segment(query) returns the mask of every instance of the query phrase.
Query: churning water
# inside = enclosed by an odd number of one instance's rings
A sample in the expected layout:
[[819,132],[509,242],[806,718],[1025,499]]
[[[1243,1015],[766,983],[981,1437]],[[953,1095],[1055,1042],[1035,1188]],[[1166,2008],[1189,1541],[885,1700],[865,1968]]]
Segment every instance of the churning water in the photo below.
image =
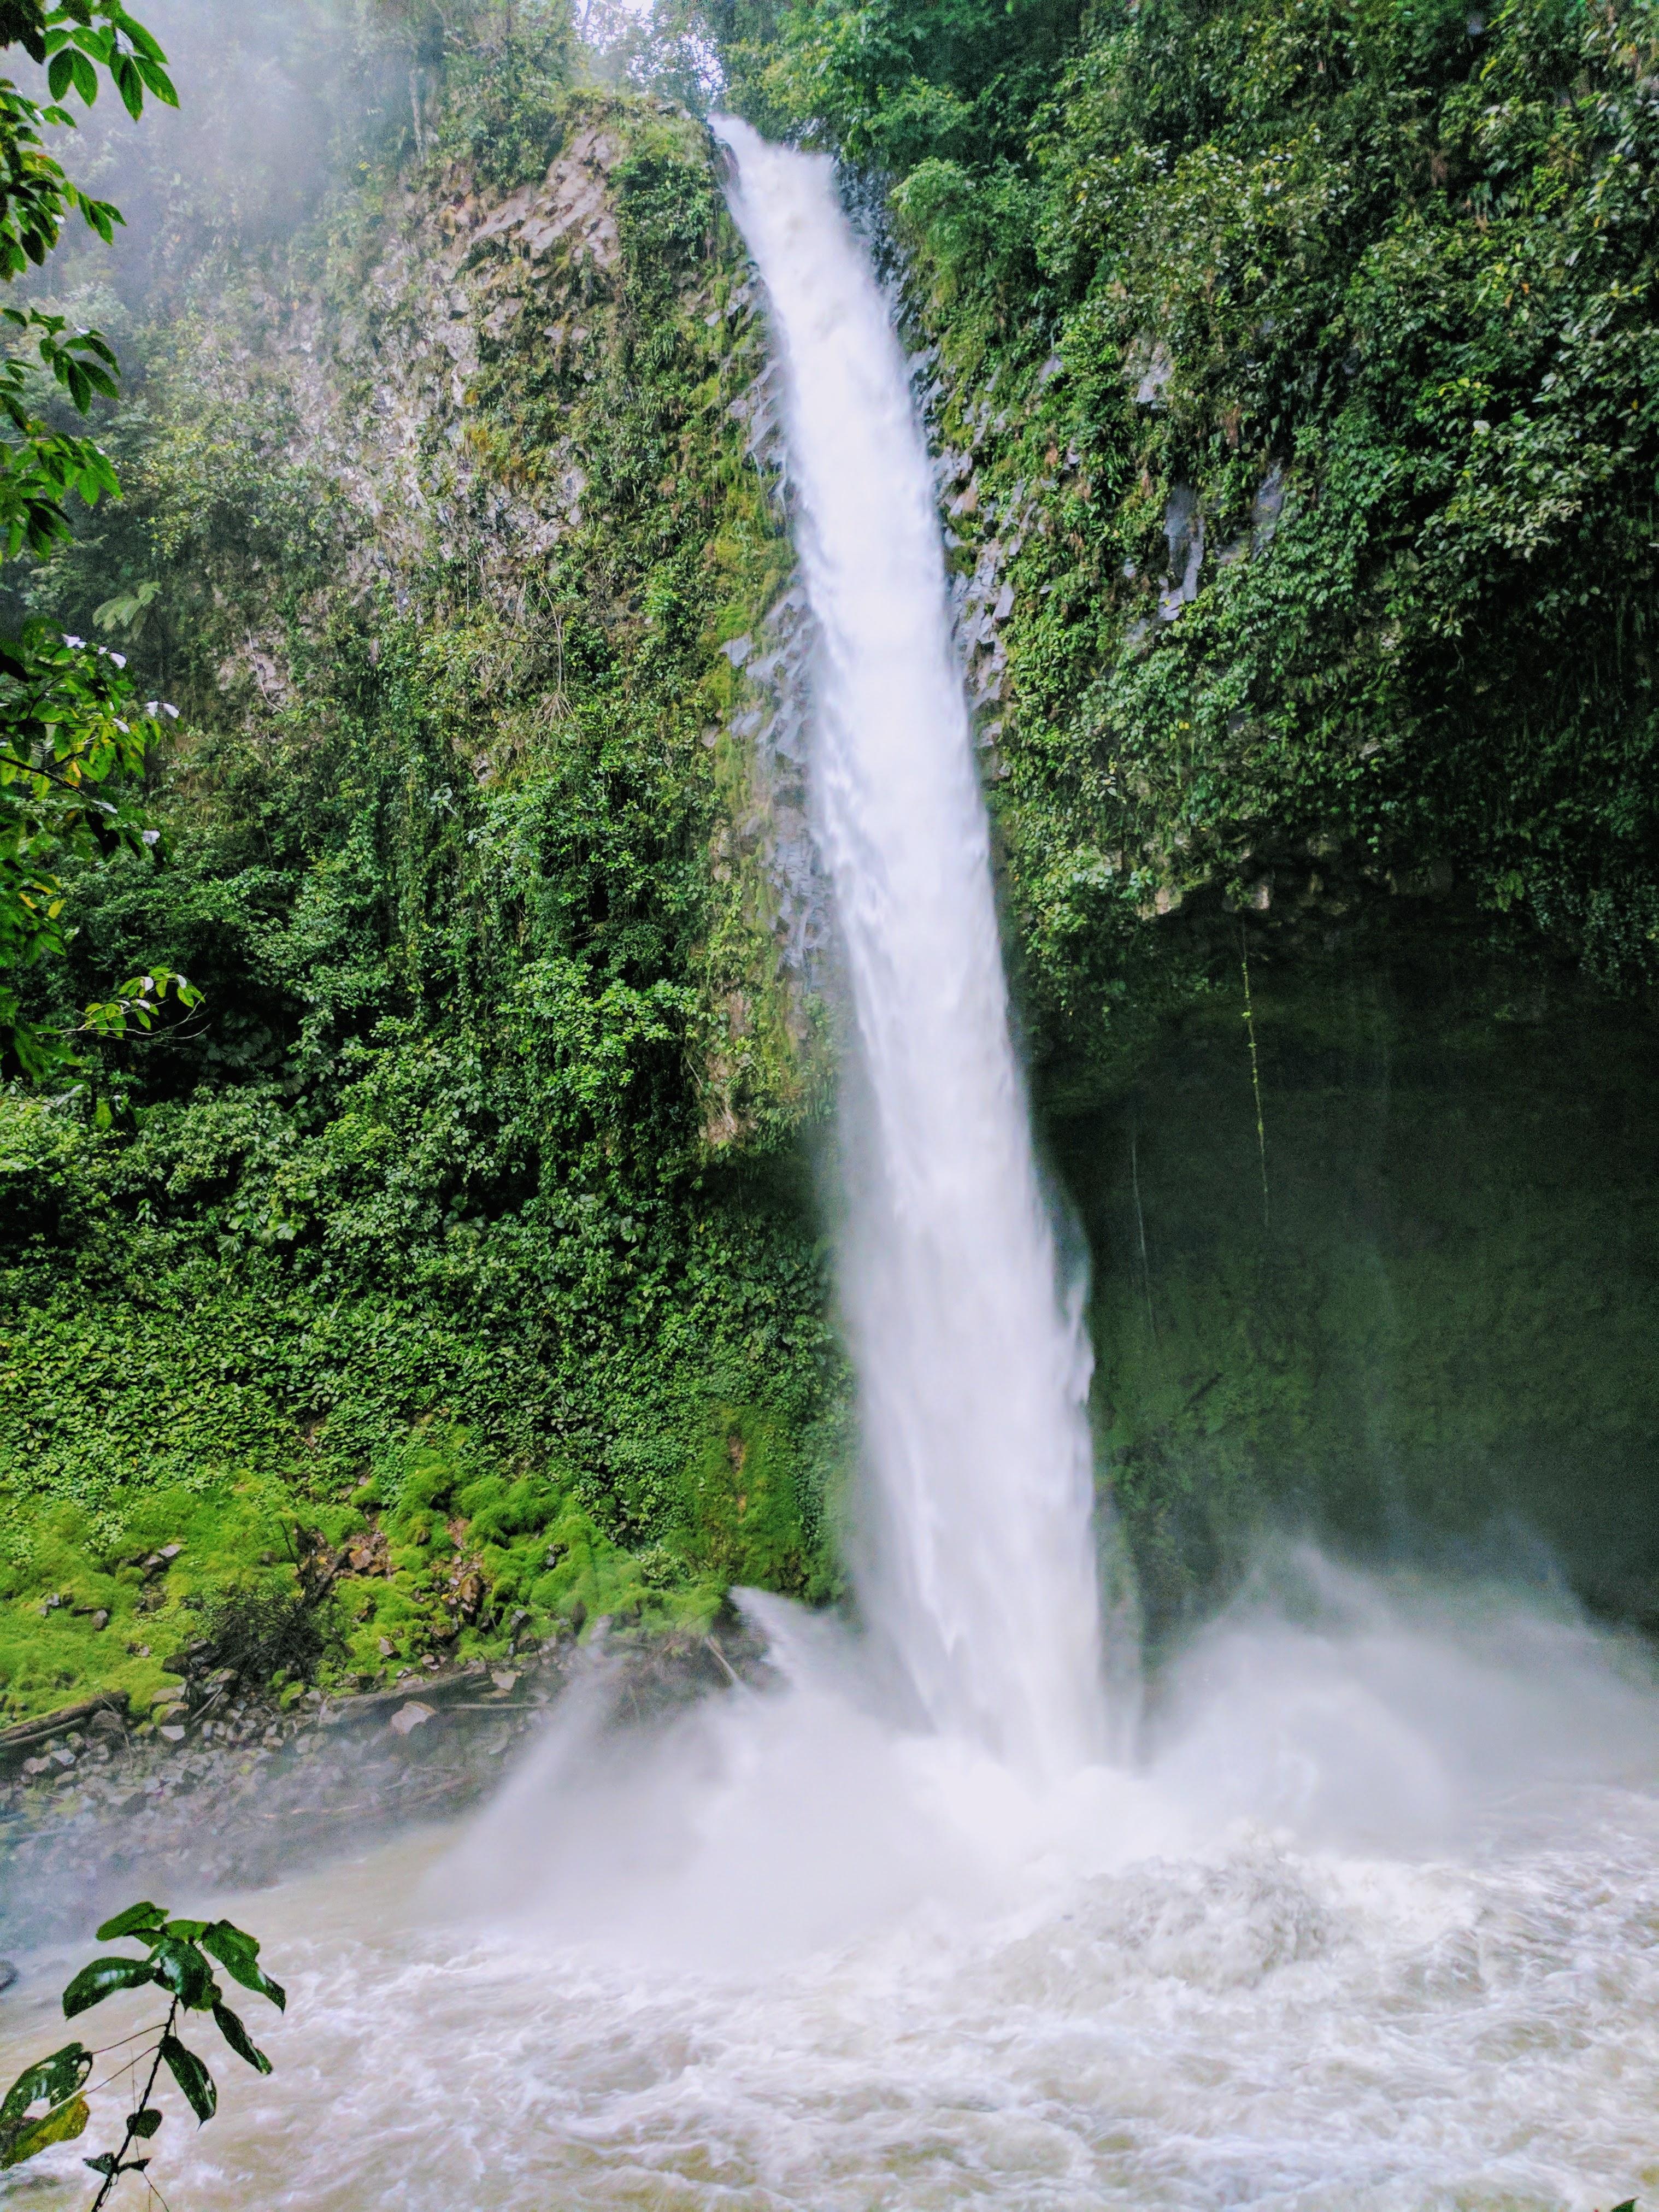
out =
[[[230,1907],[264,1934],[290,2009],[260,2036],[279,2069],[268,2082],[228,2066],[222,2116],[197,2138],[170,2122],[161,2177],[176,2212],[1590,2212],[1659,2185],[1659,1700],[1644,1666],[1613,1640],[1498,1592],[1379,1583],[1303,1553],[1282,1559],[1158,1687],[1136,1771],[1097,1766],[1040,1785],[961,1739],[906,1735],[873,1711],[852,1655],[817,1626],[768,1607],[788,1687],[732,1692],[655,1736],[605,1735],[603,1663],[499,1804],[464,1838],[428,1837]],[[62,2039],[44,1999],[8,2039],[8,2063]],[[85,2206],[72,2179],[46,2201]]]
[[[896,343],[823,166],[732,127],[740,217],[765,278],[787,371],[803,565],[823,638],[818,805],[843,925],[862,1068],[848,1198],[844,1301],[864,1389],[870,1500],[861,1639],[774,1600],[749,1601],[779,1674],[651,1730],[613,1731],[602,1654],[499,1801],[464,1833],[419,1838],[232,1909],[263,1932],[291,2008],[264,2039],[279,2070],[228,2084],[223,2115],[187,2148],[168,2126],[167,2188],[179,2211],[922,2212],[980,2206],[1018,2211],[1583,2212],[1659,2185],[1659,1696],[1643,1653],[1537,1600],[1354,1574],[1305,1549],[1284,1552],[1152,1686],[1135,1759],[1115,1756],[1096,1591],[1080,1332],[1061,1287],[1008,1030],[981,805],[948,631],[932,489]],[[47,2048],[45,2005],[17,2022],[7,2058]],[[36,2188],[70,2203],[70,2153]]]

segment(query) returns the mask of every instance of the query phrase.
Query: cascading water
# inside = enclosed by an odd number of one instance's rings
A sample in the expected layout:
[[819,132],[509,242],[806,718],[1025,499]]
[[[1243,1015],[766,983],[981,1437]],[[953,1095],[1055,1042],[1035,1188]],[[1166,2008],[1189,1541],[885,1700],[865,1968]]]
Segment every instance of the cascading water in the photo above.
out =
[[[895,341],[823,167],[734,129],[747,225],[787,354],[803,558],[823,637],[821,805],[852,973],[871,1118],[858,1158],[844,1294],[860,1364],[878,1517],[866,1607],[903,1663],[911,1696],[896,1716],[841,1632],[776,1600],[750,1601],[785,1686],[712,1698],[659,1729],[609,1732],[604,1662],[564,1698],[533,1756],[465,1834],[411,1838],[227,1908],[261,1931],[290,2005],[261,2035],[278,2072],[239,2081],[211,2130],[166,2130],[169,2196],[200,2212],[286,2204],[305,2212],[1588,2212],[1659,2184],[1659,1702],[1650,1656],[1535,1596],[1352,1574],[1304,1549],[1280,1554],[1157,1680],[1138,1766],[1107,1764],[1079,1352],[1061,1300],[1009,1042],[981,813],[948,637],[930,489]],[[62,2040],[55,1960],[7,1995],[0,2080]],[[43,2160],[49,2203],[84,2204],[72,2144]],[[167,1869],[134,1869],[121,1881],[195,1911]]]
[[816,776],[819,833],[835,888],[862,1061],[859,1125],[850,1135],[842,1298],[861,1387],[870,1493],[860,1574],[868,1617],[896,1653],[927,1721],[1052,1777],[1074,1768],[1106,1748],[1086,1398],[1090,1362],[1077,1311],[1064,1310],[1009,1025],[988,844],[963,684],[952,652],[934,484],[898,344],[869,265],[838,205],[830,162],[773,146],[729,118],[716,125],[738,164],[733,208],[764,282],[787,378],[788,439],[801,565],[817,629]]

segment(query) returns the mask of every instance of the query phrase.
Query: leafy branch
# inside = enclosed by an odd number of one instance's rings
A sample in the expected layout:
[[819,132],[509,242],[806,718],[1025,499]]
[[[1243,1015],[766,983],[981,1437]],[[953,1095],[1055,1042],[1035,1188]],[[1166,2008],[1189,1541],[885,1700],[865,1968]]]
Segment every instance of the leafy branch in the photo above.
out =
[[[64,951],[64,890],[57,870],[64,858],[107,859],[123,848],[153,850],[160,842],[137,804],[146,757],[173,710],[154,701],[140,708],[122,656],[32,623],[0,656],[0,973]],[[106,244],[123,219],[117,208],[85,192],[45,149],[43,131],[76,126],[63,100],[71,94],[90,106],[106,76],[136,120],[148,95],[178,106],[162,47],[116,0],[0,0],[0,46],[19,45],[46,70],[49,105],[30,98],[11,80],[0,77],[0,283],[42,264],[75,213]],[[34,386],[44,371],[80,416],[118,393],[118,360],[106,338],[36,306],[0,309],[14,350],[0,354],[0,557],[43,556],[73,532],[67,503],[73,494],[88,507],[121,491],[112,462],[94,439],[57,428],[42,416]],[[161,968],[122,985],[112,999],[88,1006],[75,1030],[53,1029],[26,1018],[18,993],[0,984],[0,1030],[21,1072],[35,1080],[76,1061],[70,1037],[123,1038],[150,1033],[167,998],[186,1012],[199,997],[185,979]],[[130,611],[135,635],[148,601],[141,597]]]
[[[122,655],[31,623],[14,645],[0,648],[0,971],[24,969],[65,949],[64,890],[58,871],[67,858],[107,858],[123,848],[137,856],[159,854],[161,839],[140,805],[145,762],[175,710],[160,701],[139,702]],[[193,986],[159,968],[122,986],[113,1000],[88,1008],[76,1033],[107,1038],[153,1030],[156,1011],[169,995],[184,1009],[197,1003]],[[24,1072],[37,1079],[72,1058],[64,1036],[24,1019],[17,994],[0,985],[0,1025]]]
[[[58,243],[64,221],[76,213],[107,244],[122,220],[118,209],[85,192],[45,149],[40,132],[46,127],[74,128],[76,118],[59,103],[71,90],[88,106],[98,98],[100,69],[109,76],[134,119],[141,114],[146,92],[175,107],[179,100],[156,40],[112,0],[70,0],[49,9],[40,0],[6,0],[0,6],[0,43],[19,43],[47,70],[51,104],[42,106],[8,79],[0,78],[0,280],[8,281],[41,264]],[[25,404],[30,363],[20,356],[0,358],[0,408],[15,435],[0,448],[0,526],[11,558],[27,544],[38,556],[71,532],[64,501],[72,490],[91,505],[103,494],[120,495],[113,470],[94,441],[55,430]],[[39,358],[83,416],[95,396],[114,397],[118,365],[112,349],[96,331],[82,331],[64,337],[65,319],[8,307],[5,320],[33,338]]]
[[[201,2124],[217,2110],[217,2088],[207,2067],[177,2034],[182,2014],[210,2012],[231,2051],[262,2075],[271,2073],[270,2062],[252,2042],[240,2018],[227,2005],[213,1970],[216,1960],[234,1981],[285,2009],[285,1991],[258,1966],[258,1941],[226,1920],[170,1919],[165,1909],[144,1900],[99,1927],[100,1943],[133,1938],[146,1947],[145,1957],[114,1954],[95,1958],[73,1978],[62,1996],[65,2018],[74,2018],[118,1992],[155,1985],[171,1997],[165,2020],[130,2041],[154,2035],[156,2040],[125,2062],[119,2072],[133,2072],[148,2058],[150,2070],[135,2108],[126,2115],[120,2147],[82,2161],[102,2181],[90,2212],[101,2212],[123,2174],[145,2172],[151,2160],[131,2154],[156,2136],[166,2117],[153,2099],[164,2065]],[[0,2105],[0,2168],[13,2168],[52,2146],[80,2138],[91,2119],[85,2086],[97,2055],[75,2041],[23,2071]]]

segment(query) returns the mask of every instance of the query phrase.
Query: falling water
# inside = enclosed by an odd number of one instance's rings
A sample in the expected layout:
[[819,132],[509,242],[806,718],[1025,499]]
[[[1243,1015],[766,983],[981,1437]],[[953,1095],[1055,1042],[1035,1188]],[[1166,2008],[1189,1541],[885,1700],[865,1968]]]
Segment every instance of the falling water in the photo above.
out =
[[860,1566],[866,1614],[894,1650],[927,1722],[1049,1775],[1065,1773],[1104,1749],[1100,1614],[1091,1520],[1091,1444],[1085,1410],[1090,1363],[1077,1310],[1060,1297],[1055,1245],[1033,1157],[1026,1101],[1012,1048],[981,799],[961,674],[953,653],[933,481],[898,343],[868,264],[838,204],[830,162],[768,144],[740,122],[718,125],[738,164],[733,207],[764,282],[787,381],[788,441],[802,571],[820,636],[816,772],[819,833],[835,887],[861,1060],[858,1125],[849,1139],[842,1299],[861,1388],[869,1500]]

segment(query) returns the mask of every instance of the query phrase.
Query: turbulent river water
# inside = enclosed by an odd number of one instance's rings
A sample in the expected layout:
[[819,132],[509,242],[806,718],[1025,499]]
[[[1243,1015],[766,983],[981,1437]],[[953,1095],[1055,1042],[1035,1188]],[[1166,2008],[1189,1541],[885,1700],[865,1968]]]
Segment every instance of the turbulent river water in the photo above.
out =
[[[923,2212],[932,2207],[1372,2212],[1607,2206],[1659,2181],[1659,1688],[1644,1649],[1498,1584],[1364,1574],[1288,1543],[1143,1691],[1102,1612],[1110,1536],[1091,1525],[1085,1344],[1038,1179],[1007,1019],[982,811],[948,626],[933,488],[896,342],[824,165],[732,127],[735,208],[767,286],[785,373],[802,566],[820,633],[818,829],[836,887],[858,1037],[847,1126],[842,1293],[867,1437],[859,1635],[766,1597],[745,1601],[776,1667],[769,1687],[739,1686],[653,1729],[611,1727],[614,1683],[601,1652],[498,1801],[462,1830],[412,1835],[228,1909],[261,1930],[291,2005],[264,2041],[277,2073],[227,2080],[222,2115],[198,2137],[166,2130],[166,2189],[176,2211],[416,2212]],[[50,2048],[44,1997],[7,2016],[8,2060]],[[69,2152],[18,2186],[67,2206],[85,2180]]]

